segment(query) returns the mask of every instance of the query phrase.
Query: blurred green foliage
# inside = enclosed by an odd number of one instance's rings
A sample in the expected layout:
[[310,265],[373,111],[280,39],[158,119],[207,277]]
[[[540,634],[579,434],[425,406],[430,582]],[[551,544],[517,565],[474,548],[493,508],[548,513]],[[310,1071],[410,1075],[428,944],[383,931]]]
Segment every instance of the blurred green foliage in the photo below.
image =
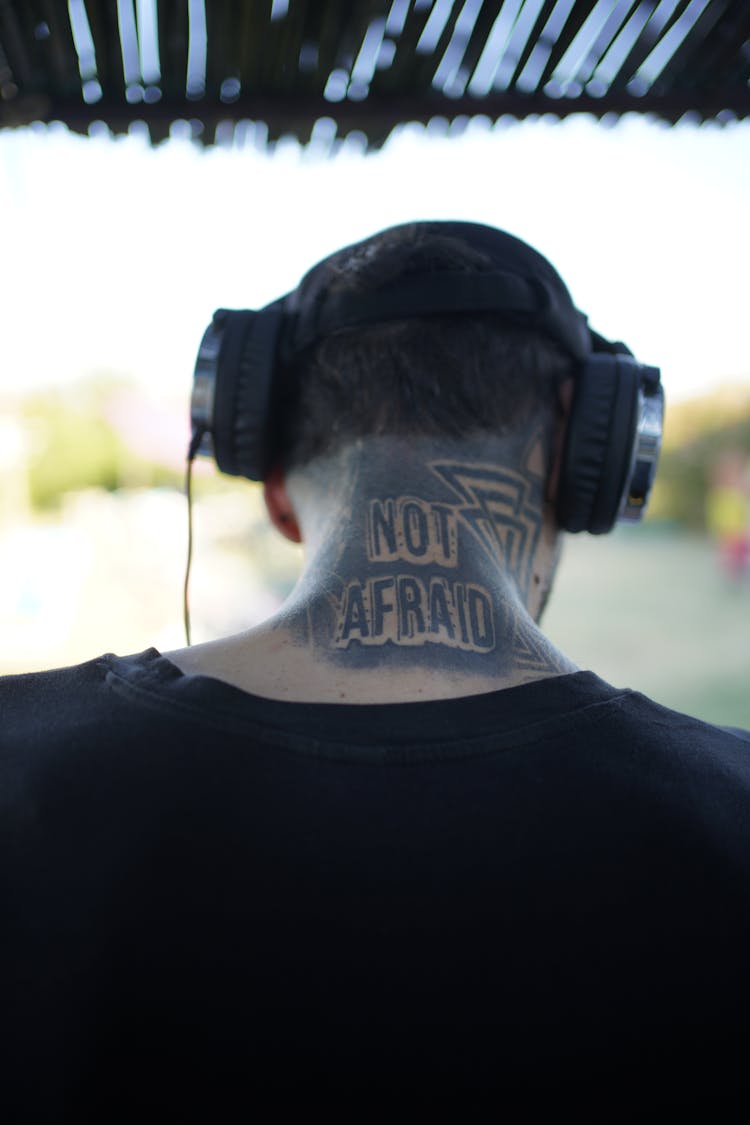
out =
[[743,451],[750,460],[750,390],[746,387],[722,387],[713,394],[667,406],[664,440],[657,476],[649,508],[649,519],[670,521],[696,531],[706,531],[706,501],[711,485],[711,474],[721,454],[731,450]]
[[[125,488],[183,486],[182,472],[138,455],[131,449],[109,419],[108,405],[117,392],[132,386],[129,381],[106,375],[62,390],[47,390],[27,397],[23,411],[31,438],[28,465],[29,495],[34,508],[43,510],[57,507],[64,493],[85,488],[100,488],[110,491]],[[667,406],[664,442],[660,464],[649,510],[649,520],[669,521],[700,532],[705,530],[706,497],[710,488],[712,469],[721,453],[730,449],[741,450],[750,458],[750,390],[744,386],[724,387],[707,396]],[[230,483],[219,476],[202,481],[202,491],[223,491]]]
[[23,414],[30,435],[30,451],[27,468],[30,502],[35,509],[46,510],[58,507],[65,493],[87,488],[100,488],[109,491],[125,488],[150,487],[182,487],[181,474],[163,465],[144,460],[129,448],[107,418],[106,404],[113,391],[129,384],[104,376],[64,390],[47,390],[30,396],[24,401]]

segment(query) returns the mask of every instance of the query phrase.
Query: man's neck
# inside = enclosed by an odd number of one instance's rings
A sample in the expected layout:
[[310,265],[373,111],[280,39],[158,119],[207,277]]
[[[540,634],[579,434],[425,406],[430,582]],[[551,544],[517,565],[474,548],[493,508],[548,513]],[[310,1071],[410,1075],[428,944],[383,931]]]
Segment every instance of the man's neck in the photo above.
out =
[[254,631],[172,657],[183,669],[207,671],[257,694],[286,699],[356,702],[381,702],[456,696],[490,691],[575,670],[574,666],[548,642],[535,623],[555,571],[554,527],[545,512],[542,474],[545,463],[531,435],[512,468],[489,440],[471,447],[423,439],[407,444],[396,439],[378,439],[363,450],[355,445],[335,464],[304,471],[289,483],[302,515],[309,559],[299,583],[277,616]]

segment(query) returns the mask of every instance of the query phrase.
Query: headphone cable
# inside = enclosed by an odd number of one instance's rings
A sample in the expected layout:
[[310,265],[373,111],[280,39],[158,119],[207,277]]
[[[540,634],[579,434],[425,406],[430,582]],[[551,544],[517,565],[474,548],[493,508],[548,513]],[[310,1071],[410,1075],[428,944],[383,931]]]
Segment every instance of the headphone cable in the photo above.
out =
[[192,468],[195,457],[206,430],[205,428],[197,428],[193,430],[188,450],[185,480],[185,492],[188,509],[188,523],[187,554],[183,594],[183,617],[187,646],[191,647],[191,636],[189,602],[189,582],[192,558],[193,536],[192,503]]

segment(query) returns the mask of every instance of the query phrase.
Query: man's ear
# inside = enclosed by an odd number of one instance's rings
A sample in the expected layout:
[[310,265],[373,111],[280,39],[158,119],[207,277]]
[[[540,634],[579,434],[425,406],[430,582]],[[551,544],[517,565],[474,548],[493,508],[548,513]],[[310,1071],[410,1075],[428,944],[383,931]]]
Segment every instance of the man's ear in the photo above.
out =
[[284,474],[281,466],[277,465],[270,471],[264,482],[264,499],[270,519],[279,532],[289,540],[296,543],[302,543],[302,537],[295,512],[286,488]]

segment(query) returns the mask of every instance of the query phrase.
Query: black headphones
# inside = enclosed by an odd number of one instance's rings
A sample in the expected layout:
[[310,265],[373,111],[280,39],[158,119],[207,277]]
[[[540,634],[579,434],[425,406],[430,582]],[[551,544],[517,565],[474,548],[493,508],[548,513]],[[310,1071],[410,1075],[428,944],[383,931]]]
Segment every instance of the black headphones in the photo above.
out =
[[610,531],[618,519],[636,521],[644,514],[660,451],[664,404],[659,368],[639,364],[624,344],[609,342],[590,330],[585,316],[576,309],[566,287],[550,263],[528,245],[500,230],[472,223],[432,222],[410,225],[410,229],[457,238],[493,259],[488,272],[429,271],[410,274],[394,284],[367,294],[330,294],[326,289],[325,261],[310,271],[299,288],[258,311],[218,309],[202,339],[196,363],[191,408],[193,433],[189,454],[213,455],[221,472],[262,481],[273,464],[278,428],[280,369],[320,339],[339,330],[402,319],[453,313],[496,312],[512,323],[534,328],[556,341],[577,362],[576,383],[563,457],[557,504],[558,521],[563,530],[598,534]]

